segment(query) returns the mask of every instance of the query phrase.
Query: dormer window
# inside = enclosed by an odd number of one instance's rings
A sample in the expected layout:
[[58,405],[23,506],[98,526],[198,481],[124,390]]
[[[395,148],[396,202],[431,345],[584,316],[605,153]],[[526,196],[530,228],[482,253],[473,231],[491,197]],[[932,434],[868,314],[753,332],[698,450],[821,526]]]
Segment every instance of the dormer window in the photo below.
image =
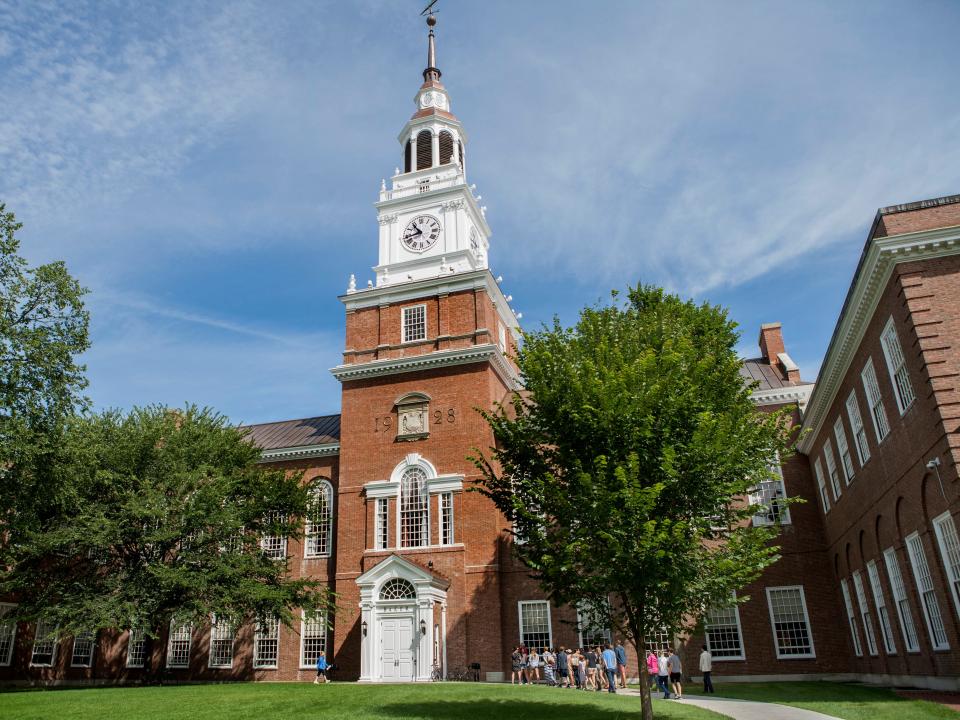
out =
[[402,342],[407,343],[422,340],[426,338],[426,305],[416,305],[403,308],[402,313]]

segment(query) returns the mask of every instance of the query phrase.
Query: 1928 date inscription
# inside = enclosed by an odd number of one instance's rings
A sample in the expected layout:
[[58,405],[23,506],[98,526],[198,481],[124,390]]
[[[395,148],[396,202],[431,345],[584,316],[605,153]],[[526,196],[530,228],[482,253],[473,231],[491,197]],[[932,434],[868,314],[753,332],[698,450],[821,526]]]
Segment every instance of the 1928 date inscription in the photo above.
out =
[[[432,411],[431,418],[431,425],[455,424],[456,420],[456,412],[454,408],[448,408],[444,410],[437,409]],[[374,417],[374,433],[390,432],[393,424],[393,415]]]

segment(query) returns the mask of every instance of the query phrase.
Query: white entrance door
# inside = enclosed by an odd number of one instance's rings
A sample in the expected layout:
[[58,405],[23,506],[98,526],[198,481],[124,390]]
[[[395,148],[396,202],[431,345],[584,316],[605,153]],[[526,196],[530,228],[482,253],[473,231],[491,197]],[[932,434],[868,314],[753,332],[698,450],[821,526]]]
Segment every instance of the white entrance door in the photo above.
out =
[[414,675],[413,623],[411,618],[391,618],[381,620],[381,680],[389,682],[400,682],[412,680]]

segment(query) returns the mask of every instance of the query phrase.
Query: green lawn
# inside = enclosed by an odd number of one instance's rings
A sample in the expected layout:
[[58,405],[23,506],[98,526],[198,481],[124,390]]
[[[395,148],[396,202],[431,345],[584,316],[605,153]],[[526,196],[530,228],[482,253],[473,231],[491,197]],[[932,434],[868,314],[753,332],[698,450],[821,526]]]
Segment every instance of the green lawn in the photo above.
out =
[[[240,684],[16,691],[0,693],[0,717],[4,720],[89,720],[107,718],[122,720],[375,720],[389,719],[454,720],[468,719],[543,720],[568,717],[578,720],[614,720],[639,717],[639,698],[541,687],[455,683],[412,685],[361,685],[338,682],[326,685],[267,683],[244,683]],[[719,720],[722,716],[678,703],[657,700],[654,704],[655,717],[673,720]]]
[[[777,703],[805,708],[848,720],[960,720],[960,714],[944,706],[926,701],[905,699],[896,695],[889,689],[851,684],[820,682],[750,683],[728,683],[716,682],[717,696]],[[689,692],[699,692],[701,685],[690,683]]]

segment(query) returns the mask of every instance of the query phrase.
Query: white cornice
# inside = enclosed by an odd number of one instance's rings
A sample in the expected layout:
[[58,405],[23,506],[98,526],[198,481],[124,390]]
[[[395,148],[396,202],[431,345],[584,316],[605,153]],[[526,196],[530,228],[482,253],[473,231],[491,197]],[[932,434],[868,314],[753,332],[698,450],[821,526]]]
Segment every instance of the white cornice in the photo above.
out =
[[[469,206],[470,219],[479,226],[487,238],[491,237],[492,231],[475,197],[464,179],[461,183],[431,189],[425,192],[377,201],[374,205],[378,212],[404,206],[414,209],[441,201],[448,196],[455,196],[462,197]],[[440,168],[432,167],[405,174],[413,178],[434,176]]]
[[328,443],[319,445],[299,446],[266,450],[262,451],[259,462],[263,463],[287,460],[295,460],[338,455],[340,450],[340,443]]
[[951,227],[870,239],[861,259],[826,353],[814,391],[810,399],[803,426],[808,432],[798,445],[800,452],[808,453],[821,430],[841,384],[848,371],[854,355],[860,346],[867,328],[896,265],[906,262],[933,259],[960,253],[960,226]]
[[808,402],[814,387],[814,383],[800,385],[780,387],[754,391],[751,395],[751,400],[758,406],[778,405],[796,402],[803,411]]

